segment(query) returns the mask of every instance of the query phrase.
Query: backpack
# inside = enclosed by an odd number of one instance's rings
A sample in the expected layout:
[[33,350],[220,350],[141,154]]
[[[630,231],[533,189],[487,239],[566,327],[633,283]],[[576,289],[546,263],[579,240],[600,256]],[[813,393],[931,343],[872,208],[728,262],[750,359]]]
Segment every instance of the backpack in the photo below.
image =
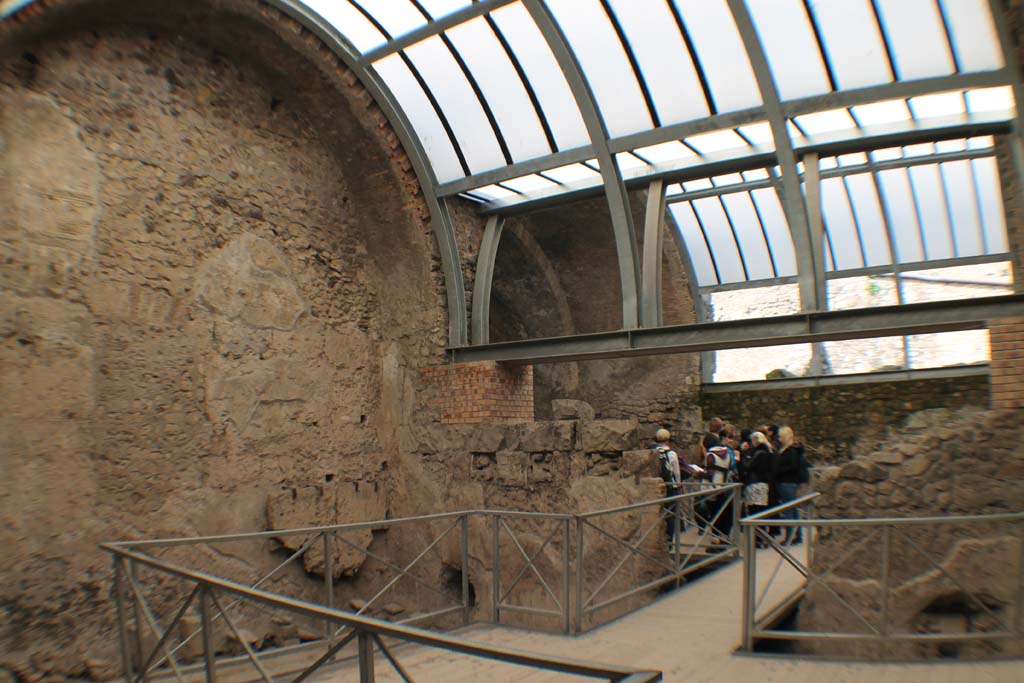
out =
[[[737,464],[734,451],[730,448],[721,446],[717,446],[708,450],[709,457],[707,461],[709,470],[713,472],[719,472],[723,473],[724,483],[733,483],[739,481],[737,469]],[[725,457],[728,456],[728,466],[721,466],[717,464],[717,457]],[[720,453],[724,449],[726,453]]]
[[802,484],[806,484],[810,482],[810,466],[806,458],[802,449],[798,452],[798,481]]

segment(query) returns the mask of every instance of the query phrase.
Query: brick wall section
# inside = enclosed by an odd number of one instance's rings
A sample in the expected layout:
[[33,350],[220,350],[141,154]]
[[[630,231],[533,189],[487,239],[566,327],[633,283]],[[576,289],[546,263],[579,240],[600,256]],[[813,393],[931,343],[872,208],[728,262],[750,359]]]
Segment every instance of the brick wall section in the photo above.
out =
[[989,325],[991,353],[991,405],[992,409],[1024,408],[1024,316],[991,321]]
[[505,365],[490,361],[477,362],[420,368],[421,377],[428,386],[432,397],[430,402],[443,424],[494,423],[518,423],[534,421],[534,374],[532,365]]

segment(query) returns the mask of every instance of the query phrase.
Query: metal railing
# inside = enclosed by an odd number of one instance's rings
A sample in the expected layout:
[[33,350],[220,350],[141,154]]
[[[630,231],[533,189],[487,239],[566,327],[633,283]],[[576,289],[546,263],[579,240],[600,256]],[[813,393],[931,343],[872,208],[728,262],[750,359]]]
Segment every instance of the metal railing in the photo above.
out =
[[[361,667],[375,646],[394,666],[393,653],[380,638],[423,643],[426,631],[416,631],[415,638],[400,630],[420,623],[443,627],[474,624],[474,592],[470,582],[470,541],[490,536],[491,623],[502,624],[530,618],[529,626],[580,633],[645,605],[669,584],[681,585],[687,575],[738,556],[738,525],[722,520],[740,518],[740,486],[687,485],[681,495],[582,514],[473,510],[318,527],[104,544],[103,548],[114,555],[115,593],[122,646],[122,665],[128,683],[143,683],[157,671],[176,677],[180,683],[197,667],[186,660],[198,658],[197,638],[203,653],[216,649],[211,636],[214,626],[233,638],[242,654],[216,660],[220,665],[252,664],[265,683],[271,683],[269,660],[300,657],[324,648],[326,654],[315,661],[315,669],[336,658],[342,649],[354,643]],[[199,547],[206,547],[219,556],[233,554],[220,548],[246,542],[283,544],[296,549],[267,572],[233,579],[205,573],[192,566]],[[317,635],[305,634],[307,642],[264,649],[251,646],[235,619],[254,617],[254,605],[272,606],[318,621]],[[370,599],[353,604],[354,613],[335,609],[335,550],[344,546],[367,556],[382,573]],[[370,617],[403,580],[432,602],[425,611],[393,622]],[[323,576],[323,589],[293,596],[263,590],[267,584],[282,581],[287,569],[300,563]],[[417,525],[408,536],[417,544],[401,543],[404,560],[395,560],[351,535]],[[458,589],[439,587],[436,576],[426,578],[416,573],[430,555],[438,555],[446,547],[448,562],[457,566]],[[199,628],[179,635],[186,614],[199,612]],[[144,568],[160,590],[147,597],[139,573]],[[622,680],[623,670],[591,667],[608,680]],[[538,657],[535,665],[540,669],[561,661]],[[189,584],[169,590],[168,576]],[[497,648],[494,659],[512,662]],[[474,557],[487,556],[485,548],[474,548]],[[448,639],[434,641],[436,647],[447,647]]]
[[[617,683],[651,683],[662,680],[660,672],[635,670],[623,667],[590,664],[565,658],[535,655],[508,649],[481,645],[450,636],[354,614],[265,591],[176,565],[118,544],[107,544],[102,547],[114,555],[115,594],[122,649],[122,662],[127,683],[144,683],[151,679],[161,656],[171,662],[174,676],[183,683],[188,675],[175,661],[169,643],[187,611],[197,602],[201,625],[197,633],[202,641],[203,664],[200,672],[208,683],[216,683],[219,665],[214,644],[214,620],[220,617],[243,645],[246,657],[264,683],[283,681],[300,683],[332,661],[347,646],[354,644],[359,683],[369,683],[375,680],[375,650],[379,652],[404,682],[410,683],[414,680],[411,673],[397,660],[394,642],[412,643],[539,670],[565,673]],[[243,602],[326,622],[334,635],[327,640],[323,654],[297,672],[273,674],[269,663],[247,643],[231,618],[223,599],[234,598],[233,605]],[[166,627],[160,628],[152,614],[146,619],[159,636],[147,653],[137,638],[135,659],[130,651],[128,634],[129,622],[125,593],[130,590],[133,595],[133,611],[140,611],[141,590],[133,576],[140,565],[183,582],[189,589]]]
[[[783,641],[803,654],[841,655],[845,657],[907,659],[923,656],[963,656],[960,647],[984,644],[992,656],[998,653],[998,644],[1016,640],[1018,649],[1024,648],[1024,513],[896,518],[833,519],[816,518],[812,513],[796,519],[781,519],[776,516],[789,510],[813,509],[816,492],[740,520],[744,549],[744,585],[742,651],[754,651],[756,641]],[[918,614],[929,611],[929,603],[919,604],[922,594],[958,603],[961,610],[984,617],[985,628],[934,632],[926,622],[908,629],[907,615],[916,609]],[[977,576],[965,575],[965,567],[978,569],[964,559],[987,544],[1008,550],[1009,566],[1000,565],[996,575],[1016,578],[1000,595],[992,579],[978,583]],[[776,627],[802,601],[817,611],[806,618],[815,628],[803,628],[800,622],[791,630]],[[796,587],[780,597],[778,593],[767,599],[784,571],[797,572]],[[770,576],[759,588],[759,565],[773,564],[757,548],[767,548],[775,559]],[[978,547],[963,550],[960,559],[950,553],[960,552],[955,541],[973,543]],[[931,582],[929,591],[919,591],[923,580]],[[793,542],[800,533],[802,546]],[[827,621],[837,625],[826,629]]]

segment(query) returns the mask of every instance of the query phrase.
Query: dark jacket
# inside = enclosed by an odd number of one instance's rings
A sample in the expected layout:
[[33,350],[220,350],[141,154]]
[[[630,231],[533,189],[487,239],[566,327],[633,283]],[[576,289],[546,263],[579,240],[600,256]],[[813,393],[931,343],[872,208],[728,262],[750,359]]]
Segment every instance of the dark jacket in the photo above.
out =
[[804,449],[802,444],[795,443],[777,453],[774,459],[772,477],[773,483],[802,483],[802,471],[805,466]]
[[775,458],[775,454],[771,452],[767,446],[762,444],[757,446],[750,451],[743,460],[743,480],[745,484],[760,483],[766,483],[771,480],[773,464]]

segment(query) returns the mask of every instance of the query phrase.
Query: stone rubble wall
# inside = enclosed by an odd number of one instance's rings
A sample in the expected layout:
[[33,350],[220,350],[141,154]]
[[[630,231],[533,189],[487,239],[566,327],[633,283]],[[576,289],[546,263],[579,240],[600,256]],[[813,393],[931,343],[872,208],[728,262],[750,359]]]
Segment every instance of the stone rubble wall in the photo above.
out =
[[[964,408],[922,411],[910,417],[896,433],[869,453],[840,466],[818,471],[816,515],[824,518],[913,517],[989,514],[1021,512],[1024,501],[1024,427],[1017,411],[992,411]],[[892,532],[888,567],[890,590],[887,607],[892,633],[981,633],[1001,630],[1000,624],[1015,624],[1024,531],[1024,524],[1020,523],[950,524],[903,528]],[[814,571],[830,570],[822,583],[810,585],[797,617],[800,630],[864,631],[864,623],[834,600],[829,588],[847,600],[869,623],[879,624],[882,613],[883,531],[876,529],[834,530],[822,534],[815,547]],[[983,639],[965,644],[936,642],[886,646],[887,657],[943,657],[1018,656],[1024,654],[1024,639],[1002,641]],[[873,645],[819,643],[811,648],[818,654],[876,656],[881,652]],[[845,555],[846,561],[833,567]]]

